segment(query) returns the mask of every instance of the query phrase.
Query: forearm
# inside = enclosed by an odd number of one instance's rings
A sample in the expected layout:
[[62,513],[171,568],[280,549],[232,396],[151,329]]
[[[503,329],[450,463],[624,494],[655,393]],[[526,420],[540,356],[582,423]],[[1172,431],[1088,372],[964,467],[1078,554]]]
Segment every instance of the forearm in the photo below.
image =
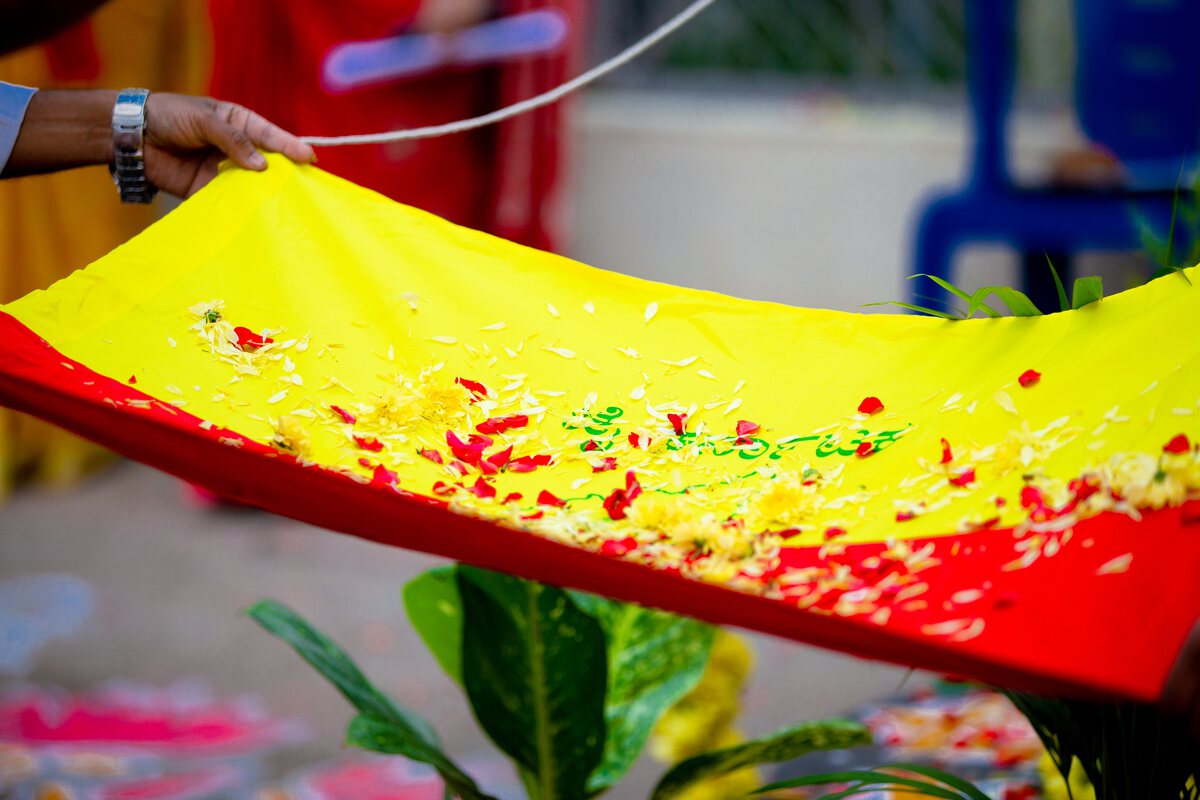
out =
[[0,0],[0,20],[5,21],[0,27],[0,54],[7,53],[38,42],[82,20],[107,0],[55,0],[51,2],[44,0]]
[[13,177],[111,162],[112,156],[112,111],[117,92],[108,90],[85,90],[81,91],[40,91],[31,99],[10,157],[1,177]]

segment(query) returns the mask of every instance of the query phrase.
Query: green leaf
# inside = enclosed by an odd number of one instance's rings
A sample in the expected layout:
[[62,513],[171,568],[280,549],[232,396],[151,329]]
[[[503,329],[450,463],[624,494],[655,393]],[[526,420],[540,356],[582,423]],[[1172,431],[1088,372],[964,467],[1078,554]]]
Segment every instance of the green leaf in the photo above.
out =
[[920,774],[958,790],[966,797],[972,800],[990,800],[990,798],[973,784],[963,779],[932,767],[906,763],[886,764],[886,768],[906,771]]
[[692,619],[578,592],[570,592],[571,596],[581,609],[599,621],[606,637],[608,656],[608,680],[604,711],[607,731],[602,761],[590,776],[587,783],[588,794],[595,795],[615,785],[640,755],[655,724],[665,712],[697,684],[706,667],[715,632],[713,627]]
[[1061,311],[1066,311],[1071,309],[1064,286],[1060,277],[1050,258],[1048,252],[1045,256],[1055,284]]
[[403,756],[413,760],[429,764],[437,770],[445,782],[447,793],[466,800],[496,800],[480,791],[472,779],[447,758],[430,760],[426,751],[411,737],[407,735],[391,721],[380,719],[368,714],[359,714],[350,722],[345,740],[347,745],[383,754]]
[[951,294],[967,302],[971,302],[971,295],[948,281],[933,275],[924,273],[920,273],[909,276],[909,280],[924,277],[932,281]]
[[603,756],[605,736],[604,701],[607,678],[605,638],[599,622],[579,609],[564,590],[462,565],[457,569],[457,582],[463,608],[462,680],[477,719],[489,737],[530,775],[531,800],[575,800],[586,796],[586,781]]
[[1004,286],[987,287],[990,293],[1000,299],[1016,317],[1042,316],[1042,313],[1026,294],[1015,289]]
[[457,683],[462,684],[461,665],[463,618],[462,604],[456,581],[456,565],[448,565],[428,570],[406,584],[403,590],[403,600],[406,612],[412,625],[444,671]]
[[880,301],[870,303],[862,304],[862,307],[891,306],[896,306],[925,315],[955,321],[963,318],[959,315],[951,313],[937,310],[900,301]]
[[838,800],[883,789],[899,791],[908,794],[914,793],[946,800],[965,800],[963,795],[946,787],[920,779],[908,778],[877,770],[858,770],[817,774],[779,781],[759,788],[753,794],[762,794],[783,789],[846,783],[852,784],[849,788],[835,793],[822,795],[818,800]]
[[650,800],[663,800],[677,795],[688,786],[698,781],[757,764],[782,762],[813,751],[847,748],[871,743],[870,732],[860,723],[842,720],[828,720],[802,723],[778,730],[766,736],[726,748],[701,754],[683,761],[671,768],[659,782]]
[[357,666],[333,641],[286,606],[274,600],[264,600],[249,609],[247,614],[262,627],[292,647],[295,652],[329,681],[360,713],[351,724],[348,736],[356,745],[369,740],[365,735],[358,735],[367,725],[381,742],[385,739],[393,749],[380,751],[402,753],[412,759],[433,766],[464,800],[490,800],[441,750],[436,732],[426,720],[399,706],[370,683]]
[[1102,280],[1100,276],[1079,277],[1075,282],[1073,288],[1073,308],[1078,309],[1103,298]]

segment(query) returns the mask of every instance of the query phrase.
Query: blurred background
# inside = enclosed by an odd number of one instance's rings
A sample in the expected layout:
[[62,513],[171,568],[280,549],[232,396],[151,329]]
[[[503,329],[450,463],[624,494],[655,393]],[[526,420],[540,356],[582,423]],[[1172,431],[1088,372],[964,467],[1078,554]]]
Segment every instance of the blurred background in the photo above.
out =
[[[1119,39],[1121,27],[1085,32],[1070,0],[874,0],[722,0],[674,38],[567,102],[471,135],[404,144],[319,151],[322,167],[450,219],[612,270],[757,299],[846,310],[884,299],[937,304],[906,277],[937,268],[965,287],[1001,283],[1043,291],[1047,253],[1064,272],[1101,273],[1110,292],[1134,285],[1154,269],[1142,222],[1163,220],[1187,154],[1171,141],[1155,152],[1122,145],[1078,70],[1096,61],[1094,35]],[[239,696],[256,698],[238,712],[297,721],[276,729],[271,760],[254,775],[264,780],[336,758],[348,708],[311,670],[238,613],[268,595],[294,606],[341,641],[380,685],[439,725],[451,753],[473,753],[489,765],[488,748],[457,688],[441,673],[404,618],[399,587],[437,560],[323,532],[251,510],[225,507],[169,477],[116,459],[23,417],[0,411],[0,674],[8,693],[35,705],[117,684],[127,702],[183,707]],[[687,4],[681,0],[342,0],[112,0],[88,20],[37,46],[0,59],[0,79],[42,87],[142,85],[236,100],[298,134],[346,134],[444,122],[480,113],[547,89],[630,44]],[[0,302],[13,299],[95,259],[151,221],[145,210],[120,207],[102,169],[0,184]],[[748,636],[758,661],[745,692],[740,727],[754,735],[797,720],[835,714],[925,685],[930,678],[761,636]],[[1100,231],[1038,225],[1034,233],[1021,192],[1040,202],[1098,202],[1125,221]],[[1109,50],[1117,61],[1172,77],[1145,47]],[[662,767],[642,763],[618,796],[642,796]],[[1182,1],[1145,4],[1188,14]],[[1109,75],[1110,103],[1123,98]]]

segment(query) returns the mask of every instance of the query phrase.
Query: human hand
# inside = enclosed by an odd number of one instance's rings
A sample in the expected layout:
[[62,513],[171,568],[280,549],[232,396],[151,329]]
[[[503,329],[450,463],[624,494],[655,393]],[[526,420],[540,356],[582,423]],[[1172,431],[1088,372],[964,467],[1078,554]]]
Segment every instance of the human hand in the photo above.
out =
[[1200,742],[1200,620],[1197,620],[1182,648],[1169,675],[1162,697],[1162,708],[1168,714],[1185,720],[1191,735]]
[[485,21],[492,13],[494,3],[490,0],[423,0],[413,23],[413,29],[421,33],[447,34]]
[[259,149],[283,154],[296,163],[310,163],[316,160],[312,147],[255,113],[235,104],[209,98],[166,93],[152,93],[147,100],[146,113],[147,124],[144,147],[147,180],[161,190],[183,197],[189,196],[209,182],[216,175],[218,162],[227,157],[240,167],[257,171],[265,170],[268,164]]
[[[148,180],[159,189],[183,197],[190,196],[215,176],[218,163],[227,156],[239,166],[258,171],[266,168],[266,161],[257,148],[281,153],[299,164],[316,161],[313,148],[244,107],[210,98],[153,92],[147,100],[144,145],[145,168]],[[39,90],[31,99],[9,159],[0,177],[16,177],[91,165],[112,164],[114,159],[111,119],[117,93],[110,90]]]

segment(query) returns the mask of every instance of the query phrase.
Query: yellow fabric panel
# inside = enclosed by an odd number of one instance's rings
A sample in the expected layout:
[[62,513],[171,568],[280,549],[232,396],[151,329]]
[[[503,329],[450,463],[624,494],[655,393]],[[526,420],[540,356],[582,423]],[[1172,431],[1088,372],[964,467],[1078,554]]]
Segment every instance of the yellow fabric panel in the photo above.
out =
[[[633,467],[647,489],[674,493],[690,485],[699,510],[723,515],[754,507],[779,473],[814,468],[827,481],[823,505],[802,521],[799,542],[815,543],[827,525],[847,527],[850,541],[949,533],[999,513],[1006,526],[1024,518],[1015,497],[1030,470],[1065,481],[1119,452],[1152,452],[1181,431],[1195,435],[1200,396],[1199,273],[1163,279],[1077,311],[1041,317],[951,322],[906,315],[860,315],[747,301],[617,275],[466,230],[309,168],[274,158],[263,175],[231,169],[161,222],[85,270],[4,308],[66,355],[120,381],[136,375],[138,388],[208,420],[266,442],[274,437],[280,415],[296,414],[313,460],[368,474],[358,457],[395,469],[404,488],[426,495],[435,481],[453,479],[446,469],[414,454],[423,447],[446,449],[444,421],[422,420],[378,454],[357,448],[330,404],[367,416],[403,377],[443,364],[433,377],[445,388],[457,375],[482,382],[503,399],[494,416],[529,410],[534,424],[512,434],[518,453],[555,453],[555,468],[497,476],[498,493],[522,492],[528,503],[541,490],[596,502],[578,504],[578,518],[604,518],[599,502]],[[218,298],[226,321],[274,336],[280,360],[260,359],[261,375],[239,374],[198,336],[190,306]],[[641,429],[660,439],[668,423],[654,419],[646,404],[695,406],[687,428],[724,442],[691,455],[633,450],[623,439]],[[619,436],[609,452],[580,452],[588,433],[567,426],[590,401],[593,410],[620,407]],[[757,456],[730,446],[737,419],[758,422],[767,452]],[[944,437],[955,451],[954,468],[975,468],[977,481],[955,490],[938,464]],[[620,469],[593,474],[589,458],[617,455]],[[855,411],[867,396],[880,397],[886,410],[868,417]],[[1043,374],[1036,385],[1020,387],[1017,377],[1030,368]],[[867,458],[853,454],[860,439],[880,448]],[[897,506],[916,510],[916,519],[896,525]]]

